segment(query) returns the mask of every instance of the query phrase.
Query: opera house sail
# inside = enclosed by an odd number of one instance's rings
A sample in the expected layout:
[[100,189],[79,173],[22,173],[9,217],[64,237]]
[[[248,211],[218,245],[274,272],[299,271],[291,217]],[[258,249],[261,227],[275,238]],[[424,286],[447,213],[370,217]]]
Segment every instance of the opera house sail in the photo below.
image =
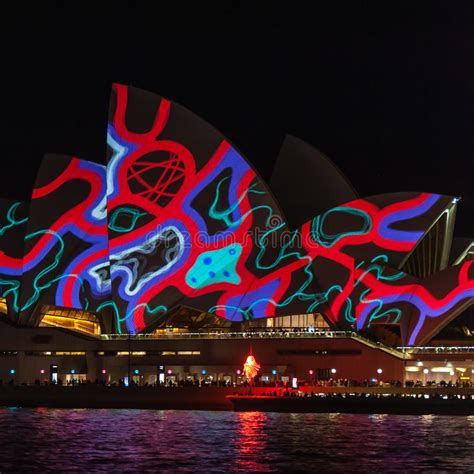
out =
[[[18,325],[32,326],[50,324],[96,333],[147,333],[174,317],[178,308],[188,308],[204,316],[236,324],[289,315],[321,313],[330,327],[366,333],[373,327],[398,328],[403,345],[423,345],[474,301],[474,261],[462,257],[449,267],[449,257],[457,198],[424,192],[401,192],[360,198],[346,178],[328,159],[300,140],[290,137],[285,143],[269,187],[245,158],[222,134],[187,109],[160,96],[129,86],[115,84],[112,88],[107,136],[107,160],[104,166],[75,157],[47,155],[40,167],[29,204],[2,200],[0,230],[0,294],[7,317]],[[299,180],[304,183],[304,199],[295,200]],[[317,192],[318,178],[324,192]],[[308,204],[297,209],[297,202]],[[312,181],[315,191],[307,187]]]

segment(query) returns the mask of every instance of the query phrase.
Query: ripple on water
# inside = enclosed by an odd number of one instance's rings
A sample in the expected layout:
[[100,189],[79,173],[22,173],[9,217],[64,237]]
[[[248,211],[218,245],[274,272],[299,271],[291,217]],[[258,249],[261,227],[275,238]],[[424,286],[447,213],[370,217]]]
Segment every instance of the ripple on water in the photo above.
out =
[[227,412],[84,409],[71,410],[47,409],[0,408],[0,472],[19,471],[141,472],[145,471],[202,472],[270,472],[323,470],[356,472],[371,470],[395,471],[420,470],[470,470],[474,441],[474,417],[410,416],[331,414],[285,414],[252,412],[242,413]]

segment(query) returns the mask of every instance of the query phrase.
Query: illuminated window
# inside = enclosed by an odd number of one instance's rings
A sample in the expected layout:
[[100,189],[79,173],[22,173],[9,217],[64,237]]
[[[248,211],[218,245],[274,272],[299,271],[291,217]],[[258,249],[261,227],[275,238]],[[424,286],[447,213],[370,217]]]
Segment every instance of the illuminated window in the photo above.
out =
[[97,336],[101,334],[99,321],[96,315],[85,311],[73,309],[61,308],[53,306],[42,306],[42,317],[39,325],[47,327],[59,327],[91,335]]
[[286,316],[282,316],[271,318],[266,318],[266,327],[277,328],[297,328],[301,329],[306,328],[312,328],[320,330],[329,328],[328,324],[324,318],[320,313],[309,313],[307,314],[292,315]]
[[71,351],[57,351],[53,353],[55,354],[53,355],[60,356],[70,356],[85,355],[85,352],[77,351],[69,352]]
[[189,332],[187,328],[169,327],[165,327],[167,328],[161,328],[155,329],[152,333],[152,334],[157,335],[165,335],[176,334],[185,333]]
[[126,351],[118,351],[117,354],[117,356],[126,356],[130,355],[135,356],[144,356],[147,354],[146,351],[130,351],[132,352]]
[[84,356],[86,353],[83,351],[52,351],[54,352],[48,351],[26,351],[25,354],[31,356]]
[[185,356],[200,355],[200,351],[179,351],[178,350],[177,355],[181,356]]
[[175,351],[164,351],[163,350],[162,355],[166,356],[167,354],[168,356],[173,355],[173,356],[177,354],[176,353]]
[[7,314],[8,314],[8,309],[6,300],[7,299],[2,297],[1,299],[0,297],[0,313]]

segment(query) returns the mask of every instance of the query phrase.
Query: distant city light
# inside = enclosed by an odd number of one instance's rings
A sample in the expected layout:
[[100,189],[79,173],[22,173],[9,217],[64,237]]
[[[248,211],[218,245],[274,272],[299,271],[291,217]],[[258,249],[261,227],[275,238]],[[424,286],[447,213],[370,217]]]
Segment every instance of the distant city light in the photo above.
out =
[[168,369],[167,372],[168,375],[171,375],[172,373],[172,369]]
[[76,373],[75,369],[72,369],[70,372],[71,374],[75,374]]
[[10,371],[9,371],[11,375],[13,375],[17,372],[16,371],[15,369],[10,369]]
[[[240,375],[241,374],[241,370],[239,369],[237,369],[236,372],[237,375]],[[474,369],[473,372],[474,374]]]
[[133,373],[136,375],[139,375],[140,371],[139,369],[134,369]]
[[378,368],[377,371],[378,374],[382,374],[383,370],[380,368]]
[[107,373],[106,369],[102,369],[101,373],[102,371],[102,374],[106,374]]
[[206,369],[202,369],[201,373],[203,374],[201,375],[206,375],[207,372]]
[[277,370],[275,369],[273,369],[272,372],[273,375],[277,375]]
[[337,372],[335,368],[332,368],[331,371],[332,374],[335,374]]
[[313,375],[314,373],[313,369],[310,369],[309,371],[309,375]]
[[40,372],[40,374],[45,374],[45,369],[41,369]]

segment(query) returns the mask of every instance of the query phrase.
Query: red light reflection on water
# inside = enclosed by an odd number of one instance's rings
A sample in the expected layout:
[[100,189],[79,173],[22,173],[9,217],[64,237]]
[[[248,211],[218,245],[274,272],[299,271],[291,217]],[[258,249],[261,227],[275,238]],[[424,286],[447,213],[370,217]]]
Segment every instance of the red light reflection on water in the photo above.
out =
[[238,434],[236,442],[237,456],[237,462],[238,468],[247,471],[269,472],[271,470],[269,465],[265,461],[265,452],[267,444],[267,436],[264,429],[268,419],[268,415],[263,412],[238,412]]

